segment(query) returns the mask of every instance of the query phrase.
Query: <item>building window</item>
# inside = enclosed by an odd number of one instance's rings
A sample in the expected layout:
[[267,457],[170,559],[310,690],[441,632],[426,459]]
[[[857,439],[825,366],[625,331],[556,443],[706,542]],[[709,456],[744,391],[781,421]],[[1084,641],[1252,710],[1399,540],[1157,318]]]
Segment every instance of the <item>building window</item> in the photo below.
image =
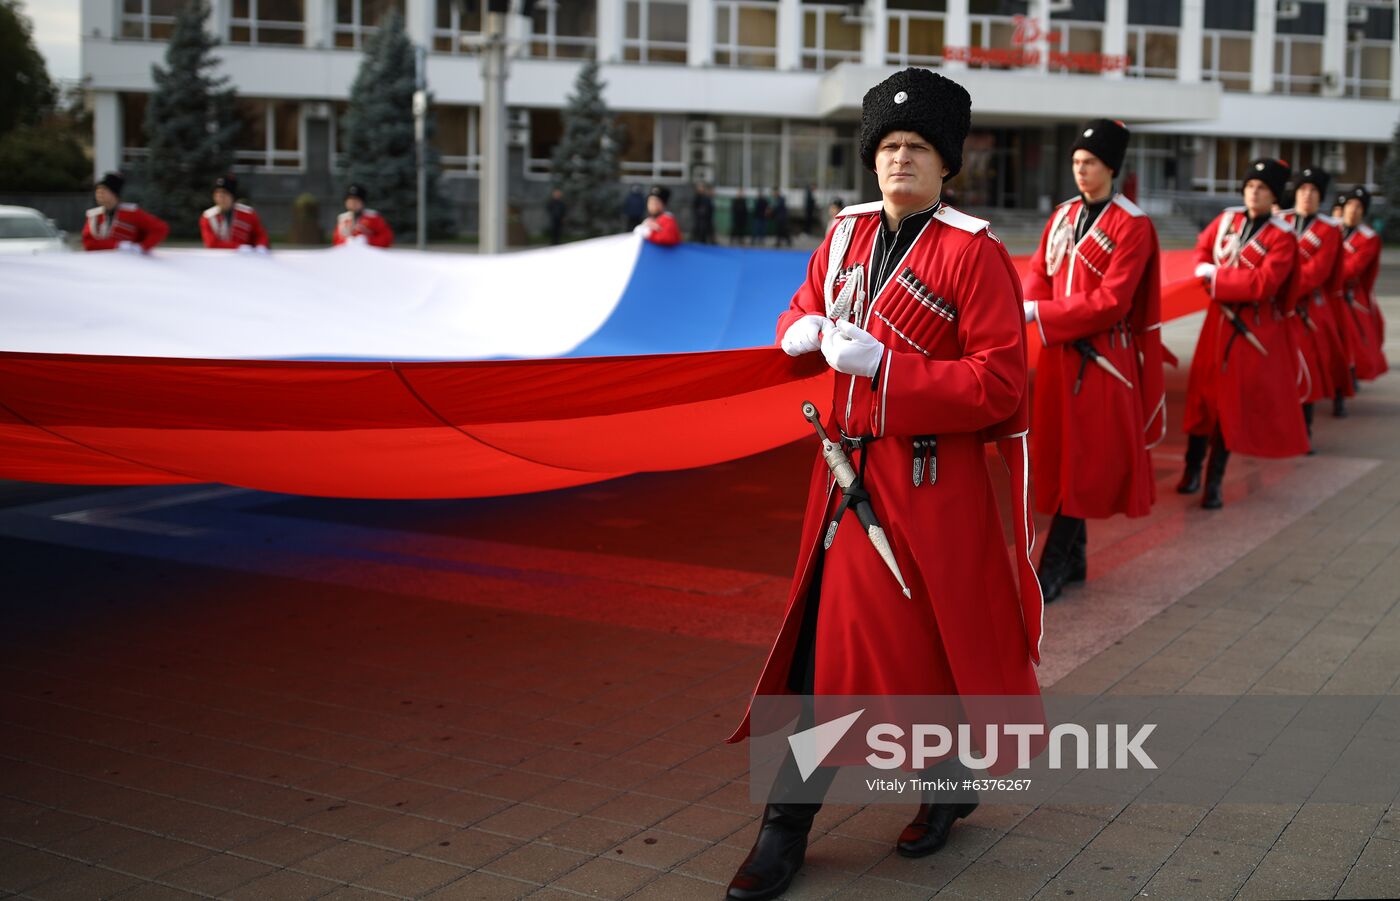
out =
[[432,144],[439,154],[442,170],[449,175],[478,175],[480,170],[480,156],[478,138],[478,107],[444,106],[434,107],[435,126]]
[[1222,194],[1238,194],[1242,185],[1241,178],[1245,168],[1253,157],[1250,140],[1245,139],[1203,139],[1199,151],[1195,156],[1195,168],[1193,182],[1193,190]]
[[233,44],[265,44],[300,45],[304,43],[305,27],[304,0],[233,0],[230,10],[229,29],[229,42]]
[[120,36],[127,39],[148,40],[165,40],[171,36],[176,18],[180,10],[184,5],[184,0],[121,0]]
[[624,179],[638,177],[660,180],[682,180],[687,175],[683,152],[685,123],[684,117],[623,112],[615,116],[622,129],[622,138],[618,155]]
[[437,0],[435,15],[435,25],[433,35],[433,51],[454,54],[469,54],[477,52],[478,47],[470,41],[464,42],[463,38],[479,38],[482,32],[482,21],[481,4],[477,5],[469,11],[464,11],[463,6],[454,0]]
[[688,5],[676,0],[628,0],[625,12],[625,31],[623,45],[623,59],[632,62],[685,63],[687,59],[688,21]]
[[561,59],[587,58],[596,55],[597,32],[596,15],[596,3],[591,0],[548,0],[537,5],[533,12],[533,34],[530,46],[530,55],[536,58]]
[[833,68],[842,61],[859,62],[861,57],[862,30],[859,20],[848,20],[849,6],[844,4],[805,2],[802,9],[803,23],[802,64],[804,69],[823,71]]
[[1391,78],[1392,50],[1390,42],[1370,39],[1358,39],[1348,41],[1345,55],[1346,59],[1345,92],[1346,96],[1362,98],[1389,99]]
[[1037,48],[1033,46],[1025,47],[1015,46],[1013,41],[1016,31],[1015,20],[1009,16],[978,14],[970,16],[970,46],[988,51],[994,48],[999,52],[974,55],[968,62],[969,68],[1007,69],[1020,67],[1022,60],[1022,52],[1034,52]]
[[857,163],[858,147],[854,125],[830,125],[787,122],[785,127],[788,167],[784,190],[801,190],[811,186],[818,197],[829,197],[834,194],[843,194],[850,197],[856,188],[858,169]]
[[548,177],[552,172],[553,149],[562,141],[564,131],[561,111],[556,109],[530,109],[528,113],[529,133],[528,152],[526,160],[526,176]]
[[336,0],[335,23],[335,47],[360,49],[371,35],[375,33],[382,19],[391,10],[396,10],[402,15],[404,11],[405,0]]
[[1273,90],[1278,93],[1291,94],[1320,94],[1323,82],[1322,54],[1323,50],[1323,38],[1306,37],[1295,35],[1279,36],[1275,41]]
[[1252,36],[1250,32],[1217,30],[1204,32],[1202,48],[1202,80],[1220,82],[1226,91],[1249,91],[1252,50]]
[[235,164],[241,168],[264,170],[301,170],[304,165],[303,153],[301,103],[294,100],[274,100],[238,98],[238,111],[243,125],[235,146]]
[[1178,45],[1178,34],[1177,29],[1148,26],[1129,26],[1127,36],[1127,50],[1129,61],[1127,73],[1130,77],[1175,79],[1177,75]]
[[119,100],[121,111],[121,159],[124,164],[143,159],[149,154],[148,140],[145,127],[149,93],[119,93]]
[[776,0],[717,0],[715,7],[715,62],[722,66],[762,68],[777,68],[777,28],[778,10]]
[[717,125],[716,143],[717,155],[716,186],[721,189],[758,191],[765,193],[780,183],[780,163],[782,147],[782,128],[777,120],[721,118]]
[[888,64],[903,66],[936,66],[942,64],[945,41],[945,14],[943,2],[930,3],[925,0],[891,0],[888,7],[888,40],[886,58]]

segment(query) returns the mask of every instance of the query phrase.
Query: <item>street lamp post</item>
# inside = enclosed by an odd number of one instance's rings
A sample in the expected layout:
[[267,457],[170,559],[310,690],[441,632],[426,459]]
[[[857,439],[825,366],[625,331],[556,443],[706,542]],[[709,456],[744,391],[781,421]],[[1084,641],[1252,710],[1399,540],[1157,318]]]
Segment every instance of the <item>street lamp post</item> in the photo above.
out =
[[426,88],[426,48],[418,45],[415,49],[415,90],[412,103],[415,133],[417,192],[417,249],[422,250],[426,249],[427,235],[427,175],[426,142],[427,95]]

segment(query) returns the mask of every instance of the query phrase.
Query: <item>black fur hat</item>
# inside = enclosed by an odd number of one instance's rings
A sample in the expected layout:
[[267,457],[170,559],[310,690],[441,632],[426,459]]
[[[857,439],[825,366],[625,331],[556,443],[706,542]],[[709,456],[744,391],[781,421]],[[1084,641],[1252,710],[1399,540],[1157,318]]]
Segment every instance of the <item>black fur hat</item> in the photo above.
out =
[[100,186],[105,187],[119,197],[122,195],[125,179],[120,173],[115,171],[106,173],[102,178],[95,183],[95,187]]
[[238,193],[237,188],[237,180],[232,174],[221,176],[215,179],[213,186],[213,190],[225,190],[236,197]]
[[863,97],[860,142],[861,160],[866,169],[874,170],[876,152],[881,138],[893,131],[914,131],[929,141],[938,152],[949,171],[944,180],[951,179],[961,171],[963,144],[970,127],[971,98],[966,89],[950,79],[926,69],[910,67],[896,73],[870,89]]
[[1363,185],[1358,185],[1342,194],[1340,198],[1344,209],[1347,202],[1354,199],[1361,201],[1363,215],[1369,212],[1372,195]]
[[1100,118],[1091,120],[1084,125],[1071,148],[1071,154],[1077,150],[1084,149],[1091,153],[1106,165],[1116,176],[1121,169],[1126,152],[1130,132],[1121,121]]
[[356,183],[352,183],[347,186],[345,193],[345,198],[355,197],[367,203],[367,193],[365,189],[361,184]]
[[668,204],[670,197],[670,190],[664,186],[656,185],[651,187],[648,192],[648,196],[654,196],[659,198],[663,204]]
[[1330,175],[1320,167],[1310,166],[1299,171],[1295,180],[1295,189],[1305,184],[1310,184],[1316,187],[1320,195],[1325,195],[1327,189],[1330,182]]
[[1241,184],[1241,188],[1251,180],[1261,180],[1272,192],[1277,203],[1283,203],[1285,196],[1285,186],[1291,174],[1291,170],[1287,163],[1282,160],[1270,158],[1260,158],[1251,162],[1247,168]]

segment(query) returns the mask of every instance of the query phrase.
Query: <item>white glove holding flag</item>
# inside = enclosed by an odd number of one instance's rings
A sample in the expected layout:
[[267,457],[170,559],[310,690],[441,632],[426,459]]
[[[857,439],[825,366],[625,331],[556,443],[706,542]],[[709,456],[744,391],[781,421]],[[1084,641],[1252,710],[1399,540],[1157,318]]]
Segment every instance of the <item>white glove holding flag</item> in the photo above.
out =
[[885,352],[885,346],[865,330],[845,320],[835,322],[835,328],[826,331],[821,343],[821,350],[829,365],[837,371],[851,375],[870,377],[875,375]]
[[138,243],[130,241],[120,241],[117,246],[117,250],[129,253],[139,254],[143,252],[142,246]]
[[1023,302],[1023,307],[1025,322],[1028,324],[1035,321],[1037,317],[1037,301],[1027,300]]
[[269,247],[265,245],[257,245],[255,248],[255,252],[261,255],[268,255],[270,251]]
[[241,244],[236,247],[236,252],[241,253],[251,253],[254,251],[254,247],[251,245],[245,244]]
[[1213,280],[1216,272],[1217,267],[1213,263],[1202,262],[1197,265],[1194,272],[1196,277],[1201,277],[1208,278]]
[[823,335],[834,327],[832,322],[824,316],[809,313],[795,322],[787,329],[780,343],[783,350],[790,356],[794,357],[820,349]]

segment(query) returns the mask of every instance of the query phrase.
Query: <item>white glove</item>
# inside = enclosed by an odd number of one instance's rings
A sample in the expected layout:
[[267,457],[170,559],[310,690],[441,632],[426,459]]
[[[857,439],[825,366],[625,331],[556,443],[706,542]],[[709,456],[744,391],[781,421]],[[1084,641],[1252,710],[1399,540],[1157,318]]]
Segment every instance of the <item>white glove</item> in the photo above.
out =
[[822,340],[821,350],[829,365],[837,371],[856,376],[870,377],[875,374],[885,353],[885,346],[868,332],[843,319],[835,323],[835,328],[827,331]]
[[1037,301],[1028,300],[1023,302],[1023,307],[1025,322],[1029,324],[1037,319]]
[[130,241],[120,241],[117,246],[117,250],[129,253],[140,254],[143,250],[140,244]]
[[369,246],[368,238],[364,235],[354,235],[351,240],[354,243],[360,246]]
[[794,357],[820,349],[822,339],[825,333],[834,328],[832,321],[822,315],[808,314],[793,323],[786,331],[780,343],[784,351],[790,356]]
[[646,237],[653,231],[655,227],[651,219],[645,220],[633,229],[634,233],[641,236]]
[[1213,263],[1202,262],[1197,265],[1194,271],[1195,277],[1203,277],[1214,280],[1217,267]]
[[252,245],[245,244],[241,244],[236,247],[236,252],[241,253],[252,253],[254,249]]
[[258,245],[254,247],[254,252],[255,252],[261,255],[268,255],[270,251],[269,247],[265,245]]

